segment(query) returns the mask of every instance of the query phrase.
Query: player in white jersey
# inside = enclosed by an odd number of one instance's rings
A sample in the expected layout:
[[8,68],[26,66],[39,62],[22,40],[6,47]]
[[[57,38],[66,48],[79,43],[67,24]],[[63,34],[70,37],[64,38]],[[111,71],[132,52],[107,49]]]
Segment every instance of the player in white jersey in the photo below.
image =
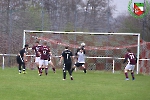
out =
[[75,62],[74,67],[73,65],[72,71],[72,73],[75,68],[76,67],[82,67],[84,71],[84,73],[86,73],[85,62],[85,50],[82,46],[79,51],[78,50],[76,54],[77,58],[77,62]]

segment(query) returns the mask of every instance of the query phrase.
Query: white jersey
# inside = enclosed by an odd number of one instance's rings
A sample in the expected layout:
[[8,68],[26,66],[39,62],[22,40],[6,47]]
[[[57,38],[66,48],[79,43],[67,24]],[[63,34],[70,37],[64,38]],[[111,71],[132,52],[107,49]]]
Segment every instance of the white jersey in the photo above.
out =
[[78,57],[78,63],[85,63],[85,56],[84,52],[79,52],[77,53]]

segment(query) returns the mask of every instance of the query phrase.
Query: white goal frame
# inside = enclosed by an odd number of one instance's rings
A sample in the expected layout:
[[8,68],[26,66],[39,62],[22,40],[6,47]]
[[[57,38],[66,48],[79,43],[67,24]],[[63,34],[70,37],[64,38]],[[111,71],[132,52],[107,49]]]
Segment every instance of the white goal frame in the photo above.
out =
[[[23,33],[23,48],[26,42],[25,39],[27,38],[25,36],[26,32],[37,33],[54,33],[65,34],[63,33],[72,34],[83,34],[98,35],[130,35],[137,36],[138,40],[137,38],[137,67],[136,65],[137,69],[137,75],[139,72],[139,62],[140,48],[140,33],[105,33],[91,32],[69,32],[55,31],[42,31],[28,30],[24,30]],[[125,59],[123,58],[106,57],[86,57],[89,58],[94,58],[109,59],[113,59],[113,74],[114,72],[114,59]]]

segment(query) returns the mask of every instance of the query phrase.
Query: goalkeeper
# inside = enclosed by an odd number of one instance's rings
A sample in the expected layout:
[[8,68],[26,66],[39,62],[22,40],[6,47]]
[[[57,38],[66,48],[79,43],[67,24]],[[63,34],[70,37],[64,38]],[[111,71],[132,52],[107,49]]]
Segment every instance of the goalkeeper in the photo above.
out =
[[85,43],[81,43],[81,47],[77,49],[77,52],[75,54],[76,58],[75,63],[72,69],[72,73],[76,67],[82,67],[84,71],[84,73],[86,73],[85,60]]

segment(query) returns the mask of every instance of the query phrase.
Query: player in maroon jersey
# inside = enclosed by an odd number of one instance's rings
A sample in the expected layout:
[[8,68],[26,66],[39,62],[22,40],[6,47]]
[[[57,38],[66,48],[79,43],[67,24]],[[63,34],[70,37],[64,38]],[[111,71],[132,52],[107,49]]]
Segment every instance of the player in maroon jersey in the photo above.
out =
[[40,56],[38,52],[40,47],[42,46],[39,44],[39,41],[36,41],[34,47],[33,45],[32,50],[34,50],[35,54],[35,62],[38,69],[39,71],[39,66]]
[[134,74],[134,69],[137,62],[137,58],[134,53],[132,53],[130,49],[127,49],[127,53],[125,55],[125,59],[123,63],[125,63],[128,59],[128,62],[124,70],[125,76],[127,81],[128,79],[129,81],[128,75],[128,71],[131,71],[132,80],[134,80],[135,79]]
[[50,50],[48,46],[47,47],[47,42],[45,42],[44,41],[43,46],[42,45],[39,49],[40,58],[39,65],[39,74],[41,77],[42,73],[42,68],[46,69],[45,70],[45,73],[47,76],[48,72],[48,57],[50,54]]

